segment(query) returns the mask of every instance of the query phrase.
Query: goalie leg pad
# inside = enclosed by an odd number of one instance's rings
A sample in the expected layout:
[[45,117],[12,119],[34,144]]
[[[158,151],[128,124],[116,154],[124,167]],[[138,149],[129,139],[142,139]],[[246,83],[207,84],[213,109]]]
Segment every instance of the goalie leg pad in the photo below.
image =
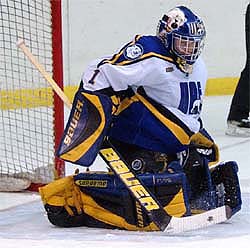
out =
[[[135,230],[154,231],[159,230],[150,220],[148,215],[144,211],[138,202],[135,201],[131,194],[116,175],[108,173],[81,173],[73,177],[68,178],[65,185],[65,179],[60,179],[39,189],[50,221],[54,225],[67,227],[74,226],[82,226],[112,228],[131,230]],[[182,173],[170,174],[166,173],[158,174],[153,174],[147,173],[139,176],[141,180],[156,197],[161,203],[166,211],[171,215],[179,217],[187,215],[190,215],[190,211],[187,194],[187,184],[185,175]],[[64,180],[62,184],[60,180]]]
[[90,166],[93,162],[96,157],[104,137],[111,122],[112,116],[112,102],[109,97],[105,95],[84,90],[80,87],[78,91],[75,96],[71,112],[58,150],[57,155],[62,159],[80,165],[86,166]]
[[54,225],[62,227],[78,227],[83,225],[92,227],[90,226],[105,228],[115,228],[103,222],[98,221],[85,213],[84,210],[84,206],[82,198],[82,194],[78,186],[75,185],[74,181],[73,176],[69,176],[64,178],[57,180],[43,187],[39,188],[39,192],[45,208],[49,221]]

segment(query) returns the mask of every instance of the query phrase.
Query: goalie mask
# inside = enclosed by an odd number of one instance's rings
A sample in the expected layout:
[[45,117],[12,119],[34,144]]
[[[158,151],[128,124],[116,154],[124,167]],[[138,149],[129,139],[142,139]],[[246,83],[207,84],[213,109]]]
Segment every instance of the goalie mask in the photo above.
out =
[[169,11],[159,22],[157,29],[157,36],[163,41],[166,46],[176,57],[177,63],[185,64],[191,66],[197,59],[201,53],[203,49],[205,36],[206,34],[205,27],[202,20],[198,17],[189,9],[183,6],[179,6]]

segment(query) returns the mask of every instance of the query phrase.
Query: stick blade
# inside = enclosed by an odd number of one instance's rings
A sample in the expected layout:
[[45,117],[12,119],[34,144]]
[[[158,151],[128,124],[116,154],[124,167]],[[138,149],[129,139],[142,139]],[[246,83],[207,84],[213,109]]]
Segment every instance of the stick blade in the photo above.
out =
[[230,217],[228,213],[229,206],[223,206],[205,212],[203,213],[185,217],[180,218],[172,217],[172,218],[169,224],[165,230],[166,233],[170,233],[173,234],[196,230],[204,228],[227,221]]

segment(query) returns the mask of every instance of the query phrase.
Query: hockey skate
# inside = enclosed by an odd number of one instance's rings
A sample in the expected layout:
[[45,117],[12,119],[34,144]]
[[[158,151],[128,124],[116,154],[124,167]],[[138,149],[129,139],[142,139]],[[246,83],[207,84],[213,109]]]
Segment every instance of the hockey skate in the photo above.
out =
[[226,135],[238,137],[250,137],[250,120],[248,119],[243,119],[240,121],[231,120],[227,122],[227,126],[228,126],[226,131]]

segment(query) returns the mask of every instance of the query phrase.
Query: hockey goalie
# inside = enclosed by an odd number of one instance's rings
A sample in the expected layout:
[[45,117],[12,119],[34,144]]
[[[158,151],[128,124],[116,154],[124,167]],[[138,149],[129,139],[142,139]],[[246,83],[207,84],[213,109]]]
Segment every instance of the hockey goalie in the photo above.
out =
[[241,193],[237,174],[238,167],[235,161],[219,162],[219,150],[213,139],[204,128],[201,118],[202,102],[205,90],[207,75],[204,63],[200,55],[203,48],[206,33],[203,21],[187,7],[179,6],[167,12],[159,22],[156,35],[138,35],[114,54],[91,62],[83,74],[81,84],[75,96],[70,114],[57,155],[62,159],[89,168],[99,153],[107,164],[107,171],[86,171],[57,180],[39,189],[50,222],[56,226],[67,227],[81,226],[118,229],[152,231],[162,230],[160,224],[166,220],[166,227],[171,217],[182,218],[192,216],[225,206],[227,219],[241,209]]

